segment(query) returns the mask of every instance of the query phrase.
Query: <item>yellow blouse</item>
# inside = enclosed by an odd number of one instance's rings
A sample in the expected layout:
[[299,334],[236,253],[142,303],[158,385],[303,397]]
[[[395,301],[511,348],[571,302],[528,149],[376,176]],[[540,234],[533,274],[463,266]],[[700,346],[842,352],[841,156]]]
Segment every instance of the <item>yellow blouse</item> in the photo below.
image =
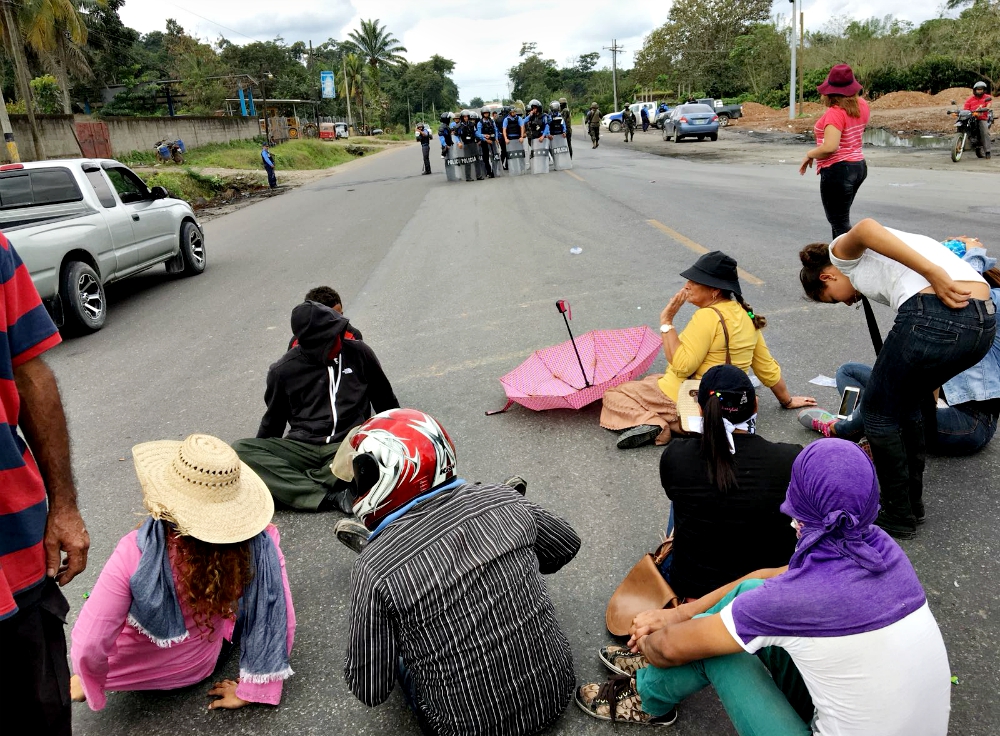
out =
[[[681,383],[688,378],[701,378],[708,369],[725,363],[726,343],[719,316],[712,308],[701,308],[696,311],[683,331],[679,335],[680,344],[658,385],[665,395],[676,402]],[[781,379],[780,367],[771,355],[761,332],[755,328],[751,319],[736,301],[719,302],[713,306],[724,316],[728,331],[731,362],[747,373],[752,366],[755,374],[765,386],[770,388]]]

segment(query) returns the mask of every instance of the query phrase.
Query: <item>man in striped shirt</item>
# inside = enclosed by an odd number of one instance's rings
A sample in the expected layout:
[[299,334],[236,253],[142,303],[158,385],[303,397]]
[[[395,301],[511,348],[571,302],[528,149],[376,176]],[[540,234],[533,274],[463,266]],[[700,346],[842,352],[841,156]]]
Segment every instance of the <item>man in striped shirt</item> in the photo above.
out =
[[40,355],[60,342],[59,333],[43,306],[27,270],[4,236],[0,234],[0,393],[0,419],[9,429],[0,434],[0,659],[0,711],[6,728],[20,722],[24,731],[62,736],[71,734],[68,664],[63,628],[69,605],[56,584],[65,585],[85,568],[89,539],[77,506],[71,470],[67,428],[56,381]]
[[350,640],[344,674],[353,693],[369,707],[384,702],[398,680],[424,731],[445,736],[520,736],[539,732],[563,714],[575,687],[570,645],[558,625],[542,575],[554,573],[575,556],[581,541],[567,522],[523,498],[509,486],[469,484],[455,476],[454,447],[444,430],[430,416],[410,409],[387,411],[366,422],[349,441],[355,452],[354,480],[360,495],[353,510],[373,533],[354,567]]

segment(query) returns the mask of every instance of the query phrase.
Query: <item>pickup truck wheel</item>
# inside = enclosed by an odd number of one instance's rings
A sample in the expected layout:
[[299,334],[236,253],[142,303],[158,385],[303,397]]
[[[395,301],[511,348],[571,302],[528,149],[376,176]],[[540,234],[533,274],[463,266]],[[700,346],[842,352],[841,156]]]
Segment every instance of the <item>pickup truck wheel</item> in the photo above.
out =
[[184,222],[180,234],[180,252],[183,263],[183,276],[191,276],[199,274],[205,270],[207,263],[203,232],[192,222]]
[[66,264],[63,270],[61,284],[61,291],[66,317],[66,326],[72,333],[81,334],[95,332],[101,329],[105,323],[107,306],[105,292],[99,276],[92,267],[83,262],[75,261]]
[[718,115],[718,119],[719,118],[718,122],[721,127],[727,127],[730,123],[730,116],[727,114],[722,114]]
[[608,128],[611,133],[617,133],[621,131],[622,125],[620,121],[615,120],[609,124]]
[[662,137],[663,141],[665,141],[669,140],[667,132],[665,125],[664,125],[661,132]]

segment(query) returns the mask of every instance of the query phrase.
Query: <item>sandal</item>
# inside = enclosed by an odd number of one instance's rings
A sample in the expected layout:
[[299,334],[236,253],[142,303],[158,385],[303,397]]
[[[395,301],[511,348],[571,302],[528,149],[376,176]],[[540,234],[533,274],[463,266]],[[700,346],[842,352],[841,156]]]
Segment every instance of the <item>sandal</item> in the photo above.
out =
[[635,679],[627,676],[616,676],[601,684],[595,683],[583,685],[577,689],[575,699],[578,706],[591,717],[606,721],[632,723],[654,726],[671,726],[677,721],[677,709],[673,708],[663,716],[655,717],[642,710],[640,697],[636,690]]
[[648,666],[648,661],[642,653],[633,653],[629,648],[615,645],[600,647],[599,656],[603,664],[609,669],[619,675],[632,677],[640,670]]

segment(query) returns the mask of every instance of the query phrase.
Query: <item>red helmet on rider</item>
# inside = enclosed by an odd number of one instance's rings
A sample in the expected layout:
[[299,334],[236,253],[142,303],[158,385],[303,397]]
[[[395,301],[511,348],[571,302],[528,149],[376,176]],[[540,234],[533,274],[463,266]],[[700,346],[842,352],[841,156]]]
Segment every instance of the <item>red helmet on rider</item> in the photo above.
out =
[[454,444],[442,426],[426,413],[412,409],[393,409],[376,415],[361,425],[349,441],[354,453],[352,462],[357,495],[352,509],[369,530],[373,530],[388,516],[419,496],[455,478],[456,454]]

